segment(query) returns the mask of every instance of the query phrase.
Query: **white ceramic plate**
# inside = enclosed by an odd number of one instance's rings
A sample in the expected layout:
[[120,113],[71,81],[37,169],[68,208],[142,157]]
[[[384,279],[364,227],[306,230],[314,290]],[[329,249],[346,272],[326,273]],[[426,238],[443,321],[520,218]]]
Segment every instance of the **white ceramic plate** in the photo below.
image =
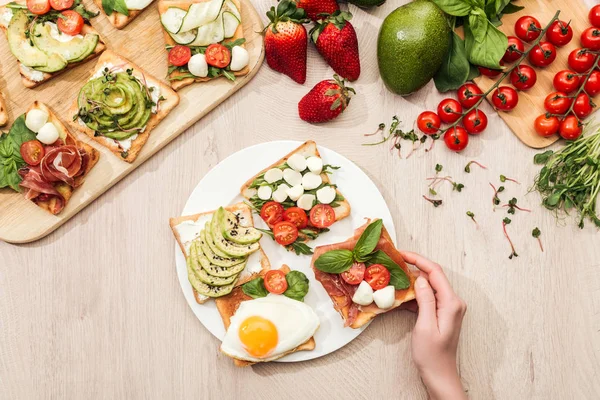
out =
[[[209,211],[244,200],[238,190],[249,178],[299,146],[302,142],[290,141],[275,141],[260,144],[244,149],[228,157],[211,170],[198,184],[189,198],[181,215],[189,215]],[[378,188],[362,170],[348,159],[329,149],[319,146],[319,150],[325,163],[342,167],[332,174],[332,181],[351,204],[352,211],[350,216],[334,224],[329,232],[309,243],[312,247],[344,241],[353,235],[354,229],[362,225],[366,217],[380,217],[395,242],[395,230],[390,212]],[[302,351],[291,354],[278,360],[284,362],[302,361],[317,358],[337,350],[356,338],[366,327],[359,329],[345,328],[342,318],[334,309],[330,298],[320,283],[314,278],[314,274],[310,266],[311,256],[299,256],[285,250],[264,234],[260,242],[274,269],[286,263],[290,268],[304,272],[310,281],[310,288],[304,302],[312,307],[320,318],[320,327],[315,335],[316,347],[313,351]],[[191,285],[188,280],[185,258],[176,242],[176,270],[185,297],[192,310],[199,320],[215,337],[222,340],[225,334],[223,323],[214,302],[210,300],[204,304],[199,304],[195,301]],[[259,216],[255,215],[254,220],[256,227],[267,228]]]

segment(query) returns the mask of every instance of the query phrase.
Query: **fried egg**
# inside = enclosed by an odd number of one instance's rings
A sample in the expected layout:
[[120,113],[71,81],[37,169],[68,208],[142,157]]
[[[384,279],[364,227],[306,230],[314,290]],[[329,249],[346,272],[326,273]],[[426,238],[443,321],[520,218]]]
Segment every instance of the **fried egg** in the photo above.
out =
[[265,297],[242,302],[233,316],[221,346],[221,351],[227,355],[234,358],[253,362],[270,361],[281,357],[287,352],[296,348],[311,338],[319,327],[319,318],[311,307],[302,302],[280,295],[271,294]]

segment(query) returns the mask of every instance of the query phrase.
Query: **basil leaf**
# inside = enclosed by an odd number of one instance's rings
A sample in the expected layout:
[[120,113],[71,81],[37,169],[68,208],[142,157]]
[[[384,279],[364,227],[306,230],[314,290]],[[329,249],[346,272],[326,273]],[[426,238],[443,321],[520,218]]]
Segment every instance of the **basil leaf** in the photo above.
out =
[[380,264],[384,266],[390,273],[390,280],[389,284],[393,286],[396,290],[400,290],[407,289],[410,285],[410,280],[404,270],[389,257],[386,253],[381,250],[377,250],[376,252],[371,255],[366,264],[368,266],[375,264]]
[[355,260],[360,262],[364,262],[368,258],[369,254],[373,252],[380,238],[383,226],[382,220],[378,219],[367,226],[367,227],[363,232],[357,242],[354,249],[353,254]]
[[354,259],[352,251],[348,250],[333,250],[325,253],[320,256],[315,262],[315,267],[323,272],[338,274],[343,272],[347,270],[352,266]]
[[259,277],[249,281],[242,285],[242,290],[244,294],[255,299],[258,298],[265,297],[269,294],[264,285],[264,279],[261,277]]
[[511,3],[508,4],[500,11],[504,14],[512,14],[520,11],[524,9],[526,7],[516,5],[511,2]]
[[36,139],[36,134],[29,129],[25,124],[25,113],[15,120],[8,134],[0,134],[0,188],[9,187],[18,192],[21,191],[19,185],[22,180],[17,171],[26,164],[20,155],[20,147],[24,142]]
[[285,277],[288,287],[283,294],[284,295],[289,298],[300,301],[303,301],[309,289],[309,281],[305,274],[299,271],[293,271],[288,272]]
[[452,45],[446,56],[442,65],[434,77],[435,87],[441,92],[445,92],[459,88],[469,78],[470,72],[470,67],[465,48],[464,42],[454,31],[452,34]]
[[434,3],[447,14],[454,16],[464,16],[468,15],[472,8],[472,7],[467,1],[463,0],[433,0]]
[[470,14],[468,19],[469,27],[471,31],[476,42],[480,43],[484,41],[486,37],[488,26],[488,21],[484,11],[480,9],[474,9]]
[[113,4],[113,0],[102,0],[102,7],[104,11],[108,16],[112,14],[114,10]]
[[126,5],[125,0],[113,0],[114,3],[113,7],[115,11],[126,16],[130,15],[129,14],[129,10],[128,10]]
[[491,22],[487,21],[487,25],[486,34],[482,43],[475,40],[470,24],[465,25],[465,43],[468,59],[473,64],[493,69],[502,69],[499,63],[508,46],[508,40],[506,36],[494,26]]
[[472,80],[480,76],[481,74],[476,65],[470,64],[470,71],[467,80],[468,81]]

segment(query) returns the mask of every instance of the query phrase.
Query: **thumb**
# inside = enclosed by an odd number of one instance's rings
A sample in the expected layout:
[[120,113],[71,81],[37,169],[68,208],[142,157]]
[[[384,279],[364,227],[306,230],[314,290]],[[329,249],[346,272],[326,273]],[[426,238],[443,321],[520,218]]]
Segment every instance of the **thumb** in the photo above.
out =
[[416,326],[426,329],[429,329],[433,327],[437,328],[436,303],[436,299],[433,291],[427,279],[422,276],[418,276],[415,282],[415,287],[416,299],[419,309]]

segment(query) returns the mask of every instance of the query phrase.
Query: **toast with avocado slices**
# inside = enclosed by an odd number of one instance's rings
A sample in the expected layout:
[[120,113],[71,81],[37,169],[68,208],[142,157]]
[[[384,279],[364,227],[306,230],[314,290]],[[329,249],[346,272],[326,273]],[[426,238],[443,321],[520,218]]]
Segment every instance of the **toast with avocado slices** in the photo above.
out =
[[90,79],[83,86],[69,111],[72,117],[71,126],[98,142],[122,160],[131,163],[135,161],[152,131],[170,112],[179,102],[179,95],[167,85],[144,71],[137,65],[111,51],[106,51],[99,59]]
[[212,298],[222,297],[230,293],[236,287],[252,279],[262,271],[270,269],[270,262],[259,243],[262,234],[253,228],[253,220],[251,210],[245,203],[238,203],[227,207],[222,207],[217,210],[192,215],[171,218],[169,223],[176,240],[186,259],[188,274],[188,278],[193,289],[196,301],[201,304]]
[[8,114],[5,101],[3,96],[1,92],[0,93],[0,126],[5,126],[8,121]]
[[[245,48],[245,42],[242,18],[242,9],[239,0],[159,0],[158,8],[167,49],[169,63],[168,78],[173,89],[177,90],[196,82],[205,82],[223,76],[231,80],[249,74],[248,54]],[[170,54],[173,47],[186,47],[182,53],[188,53],[182,58]],[[208,58],[214,51],[219,53],[212,63]],[[221,52],[226,53],[222,58]],[[178,58],[174,65],[174,58]]]
[[152,0],[94,0],[95,5],[106,15],[108,20],[115,28],[120,29],[124,28],[126,26],[145,10],[152,2]]
[[9,186],[15,190],[23,192],[26,199],[30,200],[41,208],[55,215],[60,213],[67,205],[76,189],[83,184],[88,174],[96,164],[99,158],[99,152],[89,145],[79,141],[70,133],[58,117],[45,105],[45,104],[35,101],[27,112],[16,119],[8,133],[0,137],[0,143],[5,141],[20,149],[19,160],[15,159],[16,170],[6,170],[0,171],[0,182],[9,182]]
[[[231,322],[231,318],[235,313],[242,302],[253,299],[244,293],[241,286],[234,288],[231,293],[215,300],[216,306],[223,321],[224,326],[226,331],[229,327]],[[314,350],[316,343],[314,337],[311,337],[310,339],[292,350],[291,350],[282,354],[277,358],[280,358],[298,351],[309,351]],[[252,365],[256,363],[232,357],[234,361],[234,365],[238,367],[244,367]],[[286,265],[284,265],[279,269],[285,274],[290,273],[290,268]],[[266,271],[262,271],[259,275],[264,276]]]
[[84,63],[100,55],[107,48],[101,36],[91,25],[88,19],[93,16],[77,1],[69,11],[82,16],[84,22],[80,32],[73,35],[67,35],[58,28],[59,12],[52,10],[43,15],[32,14],[27,8],[24,1],[10,3],[0,7],[0,28],[6,34],[10,49],[17,60],[23,85],[28,88],[33,88],[49,80],[67,70]]

